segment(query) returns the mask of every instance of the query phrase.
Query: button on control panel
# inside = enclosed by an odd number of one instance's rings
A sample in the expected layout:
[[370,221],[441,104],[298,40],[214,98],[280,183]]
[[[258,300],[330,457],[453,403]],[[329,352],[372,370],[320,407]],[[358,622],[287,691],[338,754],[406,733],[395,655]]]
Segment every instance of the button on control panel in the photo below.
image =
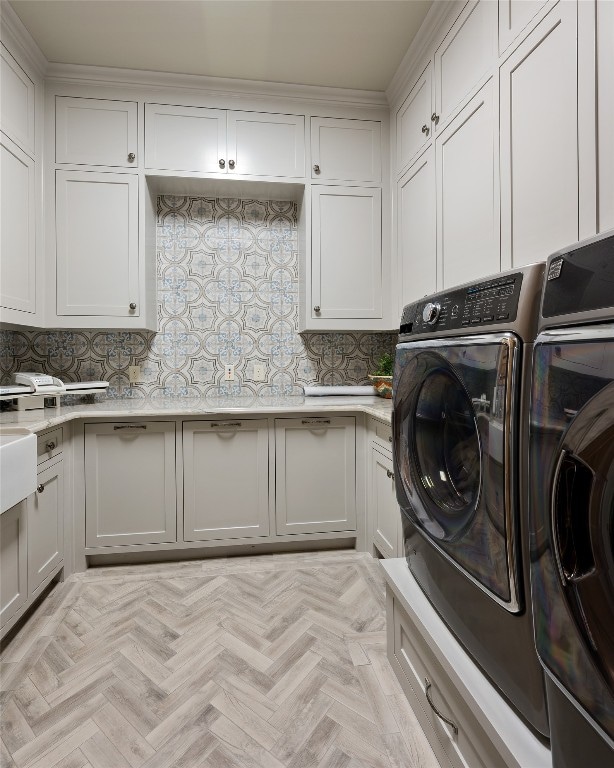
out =
[[435,296],[406,306],[403,313],[400,330],[403,335],[414,335],[427,332],[433,332],[470,327],[473,333],[479,327],[513,322],[516,317],[523,276],[520,272],[503,276]]

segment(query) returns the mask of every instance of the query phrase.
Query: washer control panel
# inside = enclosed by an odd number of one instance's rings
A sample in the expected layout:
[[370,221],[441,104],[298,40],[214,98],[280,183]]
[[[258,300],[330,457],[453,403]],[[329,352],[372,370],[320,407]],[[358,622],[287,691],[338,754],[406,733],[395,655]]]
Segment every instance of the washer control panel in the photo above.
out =
[[515,321],[517,314],[523,276],[520,272],[491,279],[426,298],[421,301],[406,306],[403,312],[400,329],[400,334],[409,335],[451,330],[475,330],[484,326],[501,325]]

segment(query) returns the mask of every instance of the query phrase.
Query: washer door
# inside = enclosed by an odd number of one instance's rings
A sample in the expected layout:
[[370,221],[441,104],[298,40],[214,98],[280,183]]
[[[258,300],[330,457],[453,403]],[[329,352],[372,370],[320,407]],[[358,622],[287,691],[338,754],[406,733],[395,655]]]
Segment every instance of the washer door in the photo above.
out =
[[516,398],[513,384],[516,376],[517,338],[510,334],[493,334],[462,339],[404,343],[397,346],[393,410],[393,441],[397,496],[401,509],[431,544],[481,588],[510,611],[519,611],[517,523],[513,514],[516,487],[512,428]]
[[[614,738],[614,381],[590,400],[574,417],[563,439],[554,476],[551,515],[551,541],[560,583],[566,605],[585,648],[605,687],[610,693],[610,721],[602,724]],[[572,693],[590,709],[592,704],[590,690],[593,686],[590,676],[578,679],[572,674],[561,681],[572,688]],[[593,715],[600,718],[600,706]]]
[[421,522],[434,538],[445,541],[455,541],[466,531],[475,514],[481,488],[481,451],[476,412],[462,383],[450,366],[445,364],[440,355],[425,352],[422,361],[427,368],[421,385],[417,390],[414,412],[413,440],[409,447],[413,471],[418,479],[416,511]]

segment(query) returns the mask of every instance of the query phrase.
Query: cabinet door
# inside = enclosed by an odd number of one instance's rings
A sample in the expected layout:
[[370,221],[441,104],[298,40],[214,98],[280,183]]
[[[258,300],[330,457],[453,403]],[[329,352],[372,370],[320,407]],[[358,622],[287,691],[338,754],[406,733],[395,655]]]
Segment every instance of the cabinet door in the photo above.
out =
[[228,172],[244,175],[286,177],[290,178],[303,177],[305,173],[305,129],[303,116],[234,111],[229,111],[228,116]]
[[28,525],[28,581],[29,595],[34,596],[41,584],[63,559],[63,529],[64,507],[63,462],[59,461],[37,474],[37,491],[29,497],[27,503]]
[[401,306],[437,291],[436,216],[436,197],[434,148],[430,146],[425,153],[418,158],[398,183],[397,204],[398,208],[397,223],[397,248],[401,279]]
[[556,2],[556,0],[499,0],[499,51],[501,54],[529,23],[545,4],[547,2]]
[[448,33],[435,54],[434,61],[435,83],[435,117],[433,121],[436,132],[441,130],[447,122],[454,110],[475,88],[491,68],[497,52],[497,4],[492,0],[472,0],[467,5]]
[[138,162],[137,149],[137,102],[66,97],[56,96],[56,162],[87,165],[121,167],[129,167],[136,166]]
[[26,501],[22,501],[0,515],[0,627],[4,626],[26,602],[28,597],[27,580],[27,548],[26,525]]
[[614,3],[599,1],[596,6],[597,18],[597,97],[598,107],[597,111],[598,163],[598,232],[603,232],[614,228],[614,65]]
[[312,178],[316,180],[338,181],[381,182],[381,123],[376,121],[311,117]]
[[277,534],[326,532],[331,531],[354,531],[356,527],[355,474],[355,419],[351,417],[333,417],[327,418],[275,419],[276,488],[276,522]]
[[226,110],[153,104],[145,104],[145,164],[147,168],[208,173],[226,173],[227,165],[226,124],[227,120]]
[[382,318],[382,253],[381,230],[381,189],[372,188],[312,186],[312,317],[325,319],[332,318]]
[[503,266],[515,268],[534,261],[544,260],[550,253],[578,240],[579,228],[577,42],[577,4],[565,1],[558,4],[500,68],[501,208],[501,232]]
[[227,420],[184,422],[183,427],[184,499],[184,539],[190,541],[265,536],[269,534],[269,465],[268,422],[264,420]]
[[404,170],[428,139],[431,133],[432,97],[431,88],[432,66],[430,62],[412,89],[397,114],[397,171]]
[[435,143],[437,172],[438,220],[438,251],[442,288],[453,286],[500,271],[498,184],[498,156],[491,79],[437,138]]
[[35,149],[35,88],[34,84],[4,46],[0,42],[0,129],[33,158]]
[[392,461],[391,456],[377,450],[372,444],[371,448],[370,477],[370,516],[372,520],[372,529],[373,543],[384,557],[396,557],[398,553],[400,513],[396,498]]
[[34,161],[14,144],[10,139],[0,134],[0,182],[1,186],[0,211],[1,226],[0,295],[0,306],[28,313],[36,313],[36,288],[35,217],[36,213],[35,200],[35,168]]
[[[139,315],[138,234],[138,179],[137,175],[72,171],[56,171],[57,306],[58,315],[112,316],[133,317]],[[131,302],[137,306],[133,311],[130,306]]]
[[174,542],[177,538],[176,513],[175,424],[168,422],[85,424],[85,466],[86,546],[93,547],[148,543]]

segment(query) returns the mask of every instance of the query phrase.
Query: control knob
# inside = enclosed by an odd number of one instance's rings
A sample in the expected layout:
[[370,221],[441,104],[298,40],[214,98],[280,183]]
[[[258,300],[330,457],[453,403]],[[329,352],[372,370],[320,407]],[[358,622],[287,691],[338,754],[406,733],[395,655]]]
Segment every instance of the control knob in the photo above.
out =
[[425,305],[422,315],[424,321],[430,325],[435,325],[438,319],[440,314],[441,306],[439,303],[434,303],[430,302]]

